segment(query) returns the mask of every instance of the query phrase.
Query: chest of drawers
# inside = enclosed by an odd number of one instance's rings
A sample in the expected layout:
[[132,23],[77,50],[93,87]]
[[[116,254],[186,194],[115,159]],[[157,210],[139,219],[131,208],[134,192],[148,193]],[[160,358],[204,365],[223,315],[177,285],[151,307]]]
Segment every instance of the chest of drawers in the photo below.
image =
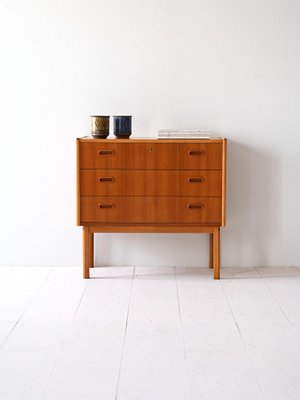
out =
[[214,279],[220,279],[220,227],[225,226],[226,160],[226,139],[192,140],[123,139],[99,139],[83,138],[77,140],[77,224],[83,227],[83,278],[89,278],[89,268],[93,266],[94,232],[125,232],[206,233],[210,235],[209,266],[214,269]]

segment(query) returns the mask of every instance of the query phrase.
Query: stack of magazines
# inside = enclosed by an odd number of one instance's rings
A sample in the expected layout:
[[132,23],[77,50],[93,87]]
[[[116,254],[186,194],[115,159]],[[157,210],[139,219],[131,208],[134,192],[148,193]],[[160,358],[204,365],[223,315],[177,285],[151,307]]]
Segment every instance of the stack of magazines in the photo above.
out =
[[189,130],[169,129],[160,129],[158,132],[158,138],[161,139],[209,139],[211,134],[211,130]]

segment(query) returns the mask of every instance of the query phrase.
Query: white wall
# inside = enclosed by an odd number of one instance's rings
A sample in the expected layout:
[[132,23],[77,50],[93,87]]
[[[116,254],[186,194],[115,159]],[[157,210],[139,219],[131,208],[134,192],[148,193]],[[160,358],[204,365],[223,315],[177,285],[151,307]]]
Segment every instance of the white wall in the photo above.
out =
[[[0,156],[1,192],[0,265],[79,265],[81,261],[81,229],[75,226],[75,138],[89,133],[89,114],[133,114],[133,137],[155,136],[159,128],[212,128],[219,135],[228,137],[228,193],[227,226],[222,233],[222,264],[226,266],[279,265],[300,265],[299,237],[297,230],[300,224],[299,212],[300,80],[300,2],[296,0],[80,0],[0,0],[0,42],[1,48],[0,79],[1,133]],[[207,265],[207,237],[203,235],[99,235],[96,252],[98,265]]]

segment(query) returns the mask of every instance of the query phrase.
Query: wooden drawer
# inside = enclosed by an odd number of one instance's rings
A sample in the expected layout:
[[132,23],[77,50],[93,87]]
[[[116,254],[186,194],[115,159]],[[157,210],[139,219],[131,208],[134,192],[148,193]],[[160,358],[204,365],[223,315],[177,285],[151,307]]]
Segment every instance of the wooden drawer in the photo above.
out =
[[93,169],[97,168],[104,169],[117,169],[121,168],[126,169],[142,168],[141,169],[153,168],[154,164],[153,152],[152,151],[153,145],[146,143],[117,143],[115,142],[111,143],[107,140],[99,141],[92,143],[87,143],[85,142],[80,144],[80,169]]
[[188,171],[184,170],[177,170],[173,171],[169,170],[130,170],[126,171],[120,170],[104,170],[81,170],[80,177],[80,192],[82,196],[221,196],[222,188],[222,175],[220,170],[192,170]]
[[198,141],[193,143],[175,142],[170,143],[162,141],[155,143],[151,142],[147,143],[144,142],[140,143],[133,142],[123,143],[111,142],[106,140],[88,143],[89,142],[80,142],[80,169],[222,169],[222,143],[202,143]]
[[134,197],[87,197],[80,198],[81,216],[81,223],[165,223],[169,224],[176,223],[212,224],[221,225],[221,197],[142,197],[138,196]]
[[191,143],[168,143],[164,141],[156,144],[156,152],[155,167],[158,169],[211,169],[222,169],[222,143],[203,143],[199,142]]

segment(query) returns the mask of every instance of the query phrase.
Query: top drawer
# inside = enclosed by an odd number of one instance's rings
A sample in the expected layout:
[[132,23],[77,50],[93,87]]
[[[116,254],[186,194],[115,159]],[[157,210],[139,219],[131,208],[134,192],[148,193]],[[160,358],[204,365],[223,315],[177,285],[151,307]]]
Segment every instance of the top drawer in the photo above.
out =
[[178,169],[222,169],[222,143],[168,143],[164,142],[148,143],[130,143],[130,139],[127,143],[119,143],[115,142],[111,143],[108,141],[89,143],[85,142],[80,142],[80,168],[83,169]]

